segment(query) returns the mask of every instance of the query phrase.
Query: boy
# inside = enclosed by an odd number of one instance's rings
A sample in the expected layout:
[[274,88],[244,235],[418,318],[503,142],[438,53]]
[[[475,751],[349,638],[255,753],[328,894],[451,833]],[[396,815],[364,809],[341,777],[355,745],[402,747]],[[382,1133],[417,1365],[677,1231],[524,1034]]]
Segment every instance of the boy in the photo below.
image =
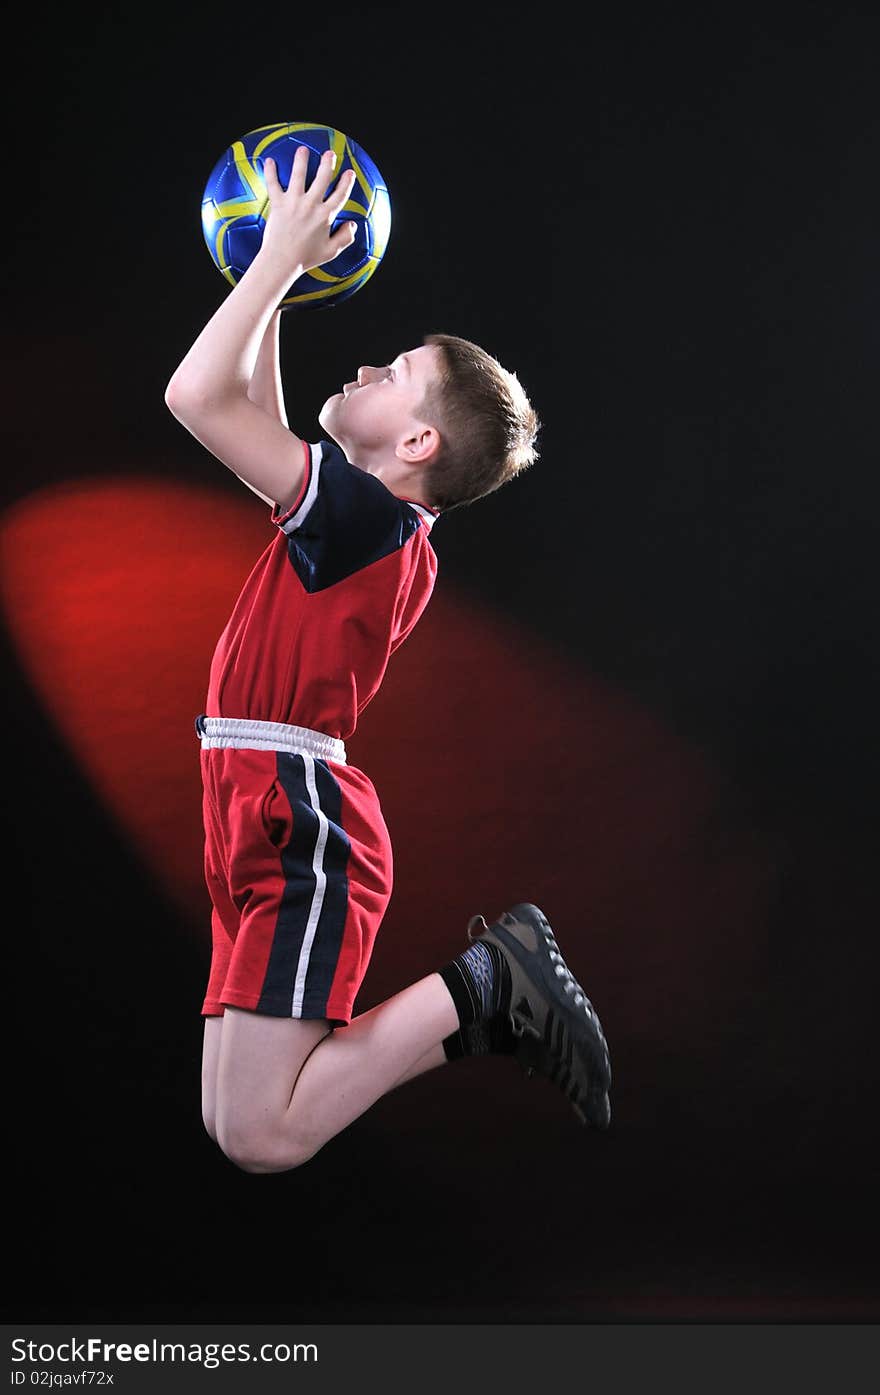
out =
[[474,916],[468,949],[440,969],[352,1021],[352,1010],[391,891],[391,847],[376,793],[366,775],[346,764],[344,742],[379,685],[391,654],[409,634],[430,598],[437,568],[428,533],[438,513],[487,494],[533,461],[537,419],[516,379],[474,344],[449,336],[432,336],[384,368],[366,368],[326,402],[318,418],[327,438],[309,446],[289,431],[283,406],[278,359],[279,303],[296,277],[338,255],[354,239],[353,224],[330,230],[350,195],[354,173],[343,173],[331,193],[336,158],[328,152],[307,189],[305,150],[299,149],[285,191],[270,160],[264,165],[271,210],[259,254],[192,345],[168,384],[164,400],[176,419],[270,505],[278,532],[246,581],[213,656],[205,714],[196,721],[201,743],[206,876],[212,899],[213,952],[206,996],[202,1086],[204,1126],[229,1159],[248,1172],[276,1172],[299,1166],[384,1094],[416,1075],[465,1054],[505,1053],[559,1084],[583,1122],[604,1129],[610,1121],[608,1051],[598,1018],[561,957],[550,927],[537,906],[518,904],[491,925]]

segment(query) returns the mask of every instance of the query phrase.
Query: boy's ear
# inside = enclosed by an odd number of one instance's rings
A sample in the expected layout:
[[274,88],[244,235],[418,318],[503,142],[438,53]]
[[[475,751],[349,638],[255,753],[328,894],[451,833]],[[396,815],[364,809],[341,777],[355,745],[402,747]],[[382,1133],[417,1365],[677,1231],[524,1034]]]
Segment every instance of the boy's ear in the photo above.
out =
[[435,427],[420,423],[412,428],[410,432],[398,442],[395,453],[398,459],[409,465],[425,465],[436,456],[440,446],[440,435]]

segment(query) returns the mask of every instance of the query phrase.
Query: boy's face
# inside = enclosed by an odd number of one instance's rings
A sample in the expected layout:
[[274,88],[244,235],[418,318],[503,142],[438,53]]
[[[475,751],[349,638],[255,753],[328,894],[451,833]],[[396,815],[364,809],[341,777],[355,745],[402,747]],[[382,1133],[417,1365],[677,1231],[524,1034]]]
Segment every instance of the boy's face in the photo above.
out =
[[369,469],[369,462],[385,453],[395,453],[398,446],[410,437],[415,428],[425,424],[419,414],[427,389],[438,378],[440,371],[440,349],[432,345],[424,345],[399,355],[391,364],[381,367],[361,366],[354,381],[345,384],[342,391],[328,398],[319,415],[320,424],[342,449],[352,463]]

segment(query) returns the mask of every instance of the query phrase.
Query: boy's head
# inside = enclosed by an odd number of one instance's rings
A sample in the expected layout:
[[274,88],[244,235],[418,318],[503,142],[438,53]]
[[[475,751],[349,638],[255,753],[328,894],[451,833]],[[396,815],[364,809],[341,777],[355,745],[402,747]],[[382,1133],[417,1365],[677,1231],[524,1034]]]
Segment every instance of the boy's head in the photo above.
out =
[[526,468],[538,456],[534,444],[539,428],[538,418],[517,378],[477,345],[455,336],[432,333],[419,348],[408,351],[383,368],[361,367],[357,379],[327,401],[320,414],[320,423],[355,464],[381,478],[393,491],[445,511],[471,502],[495,490]]

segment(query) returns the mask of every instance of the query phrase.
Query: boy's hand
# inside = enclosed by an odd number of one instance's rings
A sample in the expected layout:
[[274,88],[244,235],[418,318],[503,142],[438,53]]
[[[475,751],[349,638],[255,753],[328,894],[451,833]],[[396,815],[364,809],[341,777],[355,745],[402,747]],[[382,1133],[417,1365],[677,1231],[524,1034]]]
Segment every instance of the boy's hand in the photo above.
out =
[[305,188],[308,159],[308,149],[300,145],[295,152],[288,189],[284,190],[279,182],[275,160],[267,158],[264,163],[264,176],[270,201],[260,254],[265,259],[271,259],[298,275],[330,261],[353,243],[357,226],[352,222],[343,223],[332,235],[330,229],[350,196],[356,175],[354,169],[342,173],[332,196],[324,198],[333,180],[336,158],[333,151],[325,151],[310,187]]

